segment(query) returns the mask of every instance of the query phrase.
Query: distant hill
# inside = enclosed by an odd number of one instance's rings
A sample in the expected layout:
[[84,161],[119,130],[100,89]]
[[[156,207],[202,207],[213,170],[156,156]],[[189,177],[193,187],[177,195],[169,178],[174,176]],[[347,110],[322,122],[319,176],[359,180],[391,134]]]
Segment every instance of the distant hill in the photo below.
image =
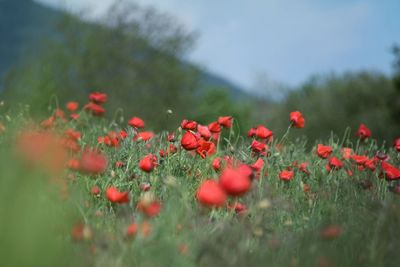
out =
[[[51,38],[54,34],[54,26],[63,14],[63,12],[36,2],[29,0],[0,0],[0,89],[1,87],[1,82],[8,70],[15,64],[21,60],[23,60],[26,50],[32,51],[40,42],[44,38]],[[205,70],[200,70],[200,87],[220,87],[228,89],[232,98],[237,99],[250,97],[241,88],[228,80]]]

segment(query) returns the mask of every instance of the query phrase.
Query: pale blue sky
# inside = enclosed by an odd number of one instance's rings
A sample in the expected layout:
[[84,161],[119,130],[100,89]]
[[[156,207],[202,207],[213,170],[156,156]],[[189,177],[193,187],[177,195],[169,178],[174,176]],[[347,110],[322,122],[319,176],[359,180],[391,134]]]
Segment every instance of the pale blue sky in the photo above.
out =
[[[392,44],[400,42],[400,0],[217,0],[139,0],[138,2],[156,7],[160,10],[175,15],[188,29],[197,31],[201,34],[194,49],[189,55],[190,59],[244,87],[252,87],[259,73],[267,74],[272,80],[281,81],[290,85],[297,85],[303,82],[312,74],[364,69],[365,70],[376,70],[390,73],[392,57],[389,51]],[[114,0],[36,0],[54,5],[66,7],[78,11],[86,8],[97,14],[101,14]]]

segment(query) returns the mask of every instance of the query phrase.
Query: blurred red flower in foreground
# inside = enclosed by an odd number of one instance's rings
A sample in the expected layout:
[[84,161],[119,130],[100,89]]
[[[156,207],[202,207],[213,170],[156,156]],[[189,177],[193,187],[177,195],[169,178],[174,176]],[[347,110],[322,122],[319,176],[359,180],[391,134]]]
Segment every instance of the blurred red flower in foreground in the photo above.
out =
[[133,223],[129,225],[126,231],[126,237],[131,238],[133,238],[136,234],[138,230],[138,225],[135,223]]
[[330,240],[334,239],[338,237],[342,234],[342,230],[340,226],[338,225],[331,225],[325,228],[321,231],[321,238],[326,240]]
[[196,196],[197,200],[202,204],[206,206],[213,207],[219,207],[224,206],[225,202],[226,202],[227,196],[226,194],[217,181],[211,180],[205,180],[200,186],[197,191]]
[[107,160],[104,155],[99,152],[95,150],[89,149],[85,149],[81,157],[80,164],[80,170],[85,173],[92,174],[97,174],[101,173],[105,171],[107,167]]
[[381,162],[381,167],[382,167],[384,174],[385,172],[386,179],[391,180],[395,180],[400,179],[400,170],[388,163],[384,161]]
[[161,204],[150,191],[143,194],[143,195],[140,199],[136,207],[136,209],[144,214],[149,217],[153,217],[159,214],[159,213],[161,209]]
[[294,127],[299,128],[304,128],[305,124],[305,120],[302,115],[299,111],[295,111],[290,113],[290,120],[293,124]]
[[[219,180],[221,186],[227,194],[234,196],[239,196],[244,194],[250,189],[251,185],[251,180],[249,176],[245,173],[244,173],[243,169],[237,168],[226,168],[222,173]],[[250,171],[251,173],[251,168]]]
[[137,205],[137,210],[149,217],[154,217],[158,215],[160,213],[161,209],[161,204],[159,201],[155,200],[148,202],[144,200],[141,200]]
[[357,136],[362,140],[364,140],[371,137],[371,130],[368,128],[363,124],[362,123],[356,133],[356,137]]
[[53,133],[51,132],[45,132],[27,131],[20,135],[17,139],[17,148],[19,153],[27,162],[32,164],[37,167],[40,167],[54,174],[63,170],[67,163],[67,155],[66,151],[62,145],[62,139]]
[[73,226],[71,233],[71,236],[74,241],[78,241],[89,240],[93,237],[93,233],[91,229],[88,225],[80,223]]
[[143,120],[138,117],[134,117],[130,120],[129,120],[128,124],[133,127],[138,129],[146,127],[145,126],[145,124]]
[[106,102],[107,102],[107,96],[105,93],[95,92],[94,92],[89,95],[89,100],[97,104],[102,104]]
[[318,144],[317,147],[317,152],[318,156],[324,159],[328,158],[332,152],[332,148],[329,146],[325,146],[321,144]]
[[181,142],[182,147],[186,150],[194,150],[194,149],[198,148],[199,144],[198,143],[198,139],[191,131],[187,131],[182,137]]
[[109,201],[115,203],[121,204],[129,202],[129,195],[128,197],[129,192],[120,192],[116,187],[112,186],[106,189],[106,196]]

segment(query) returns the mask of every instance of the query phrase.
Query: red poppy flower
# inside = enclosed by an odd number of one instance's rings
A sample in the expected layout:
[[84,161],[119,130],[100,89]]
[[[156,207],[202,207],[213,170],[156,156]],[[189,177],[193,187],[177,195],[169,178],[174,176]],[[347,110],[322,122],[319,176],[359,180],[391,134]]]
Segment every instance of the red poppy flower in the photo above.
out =
[[350,159],[353,153],[352,149],[350,148],[344,147],[346,148],[342,148],[342,151],[341,149],[343,159],[348,160]]
[[97,186],[93,186],[91,189],[91,193],[94,195],[99,195],[100,193],[100,188]]
[[95,103],[91,102],[84,106],[84,109],[92,114],[92,115],[97,116],[101,116],[105,113],[105,109],[101,106]]
[[400,170],[388,163],[384,161],[381,162],[381,167],[382,167],[384,174],[385,172],[386,179],[391,180],[395,180],[400,179]]
[[251,168],[255,170],[257,172],[261,171],[264,166],[265,162],[264,161],[262,158],[258,158],[256,162],[251,165]]
[[239,196],[244,194],[250,189],[251,185],[251,181],[250,177],[244,174],[242,170],[231,168],[226,168],[222,173],[219,180],[221,186],[227,194],[234,196]]
[[302,172],[308,175],[310,174],[310,173],[307,168],[308,166],[308,162],[304,162],[300,164],[299,163],[298,169]]
[[193,150],[198,148],[199,146],[198,139],[195,134],[194,135],[191,131],[187,131],[182,137],[181,142],[182,147],[186,150]]
[[200,139],[199,143],[198,141],[199,146],[196,151],[203,159],[207,157],[205,156],[209,156],[215,153],[215,145],[213,142],[207,141],[203,139]]
[[197,200],[203,205],[210,207],[219,207],[224,206],[225,202],[226,202],[227,196],[223,190],[220,186],[219,183],[213,180],[205,180],[199,187],[197,191],[196,196]]
[[72,113],[74,114],[70,114],[70,118],[74,120],[78,120],[80,118],[80,114]]
[[219,123],[217,122],[213,122],[208,125],[209,130],[213,133],[220,133],[221,131],[221,127]]
[[304,128],[305,124],[305,119],[304,119],[302,114],[298,111],[295,111],[290,113],[290,120],[293,124],[294,127],[299,128]]
[[94,92],[89,95],[89,100],[97,104],[102,104],[106,102],[107,102],[107,96],[105,93],[95,92]]
[[119,138],[124,139],[126,138],[128,134],[127,133],[126,131],[122,130],[121,130],[119,134]]
[[342,230],[340,226],[338,225],[331,225],[325,228],[321,231],[321,238],[327,240],[331,240],[336,238],[342,234]]
[[233,118],[230,116],[223,116],[218,118],[218,123],[225,128],[231,128],[232,126]]
[[140,169],[146,172],[150,172],[154,169],[157,164],[157,158],[156,156],[152,154],[148,154],[140,160],[139,165]]
[[355,154],[350,157],[355,161],[355,163],[358,165],[364,165],[365,163],[368,159],[368,157],[364,155],[357,155]]
[[169,153],[173,154],[177,152],[177,147],[173,144],[171,143],[169,147]]
[[336,157],[331,157],[328,162],[328,163],[330,167],[331,168],[336,169],[340,169],[344,166],[343,162]]
[[63,119],[65,122],[65,114],[63,110],[57,108],[54,113],[54,116],[57,118]]
[[196,130],[197,124],[197,122],[189,120],[184,119],[181,123],[181,128],[185,130]]
[[266,151],[267,148],[268,150],[268,146],[265,144],[256,140],[253,140],[251,146],[251,147],[253,151],[254,152],[258,153],[262,153]]
[[174,142],[175,140],[175,133],[173,132],[171,133],[169,133],[167,137],[168,141],[170,142]]
[[133,223],[129,225],[126,231],[126,237],[131,238],[135,236],[138,230],[138,225],[135,223]]
[[356,133],[356,137],[357,136],[362,140],[364,140],[371,137],[371,130],[368,128],[363,124],[362,123]]
[[398,138],[394,141],[394,147],[399,153],[400,151],[400,137]]
[[74,158],[70,159],[67,163],[67,167],[72,170],[76,171],[80,169],[80,161],[78,159]]
[[145,141],[145,142],[150,140],[156,135],[152,132],[148,131],[145,131],[137,133],[135,137],[132,139],[135,141]]
[[87,225],[79,223],[79,224],[74,225],[74,226],[71,232],[71,236],[74,241],[78,241],[89,240],[93,237],[93,233],[90,227]]
[[72,129],[67,129],[64,133],[65,136],[71,139],[75,140],[79,140],[81,137],[81,133],[77,131],[75,131]]
[[151,185],[148,183],[141,183],[139,186],[139,189],[140,187],[141,191],[146,192],[150,190],[151,189]]
[[55,122],[55,118],[54,116],[50,116],[50,117],[44,120],[40,123],[40,126],[46,129],[50,128],[54,123]]
[[324,159],[328,158],[332,152],[332,148],[329,146],[325,146],[321,144],[318,144],[317,148],[317,152],[318,156]]
[[201,136],[202,137],[206,140],[209,140],[211,137],[211,132],[208,127],[209,126],[205,126],[198,124],[197,129],[198,132]]
[[248,132],[247,131],[247,136],[250,138],[254,137],[255,135],[256,137],[256,128],[250,128]]
[[121,204],[129,202],[129,192],[120,192],[116,187],[112,186],[106,189],[106,196],[109,201],[113,203],[116,203]]
[[74,112],[79,108],[79,103],[74,101],[70,101],[72,102],[68,102],[66,105],[66,109],[71,112],[73,113]]
[[364,166],[370,170],[371,171],[375,171],[376,167],[376,164],[375,164],[377,160],[378,159],[373,158],[371,159],[367,159],[369,160],[365,161]]
[[83,153],[80,162],[81,169],[80,170],[85,173],[93,174],[97,174],[101,173],[105,171],[107,167],[107,160],[104,155],[99,152],[90,149],[86,149]]
[[228,204],[227,208],[233,210],[238,214],[242,214],[246,213],[247,209],[246,205],[239,202],[235,202],[234,204]]
[[136,209],[149,217],[154,217],[158,215],[160,213],[161,209],[161,204],[159,201],[155,200],[148,202],[144,200],[141,200],[137,205]]
[[138,129],[146,127],[145,126],[145,124],[143,120],[138,117],[134,117],[130,120],[129,120],[128,124],[133,127]]
[[267,139],[272,137],[273,136],[273,132],[268,129],[262,125],[260,125],[256,128],[256,132],[255,134],[258,138],[263,139]]
[[217,157],[218,158],[214,158],[212,162],[212,167],[215,171],[219,171],[221,168],[221,158]]
[[286,170],[284,170],[280,172],[279,177],[280,179],[284,181],[288,181],[292,180],[294,176],[294,172],[292,171]]

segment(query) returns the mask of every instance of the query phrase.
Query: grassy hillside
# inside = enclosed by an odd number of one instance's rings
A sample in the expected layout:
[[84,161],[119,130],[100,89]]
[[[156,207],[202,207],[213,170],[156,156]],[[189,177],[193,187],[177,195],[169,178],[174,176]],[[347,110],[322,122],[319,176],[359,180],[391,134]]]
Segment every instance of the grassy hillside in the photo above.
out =
[[[49,39],[56,37],[55,25],[63,18],[64,13],[60,11],[31,0],[0,0],[0,89],[2,80],[6,74],[18,61],[23,60],[26,55],[39,48],[43,39]],[[220,87],[228,89],[233,98],[236,99],[248,96],[241,88],[224,78],[207,71],[199,70],[200,74],[201,88],[210,87]]]

